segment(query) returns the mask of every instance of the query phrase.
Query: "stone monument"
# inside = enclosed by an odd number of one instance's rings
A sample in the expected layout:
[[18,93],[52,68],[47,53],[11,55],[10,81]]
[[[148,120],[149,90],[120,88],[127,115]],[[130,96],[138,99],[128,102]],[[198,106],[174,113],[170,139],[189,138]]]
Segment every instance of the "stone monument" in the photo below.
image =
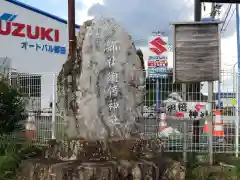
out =
[[162,143],[160,139],[156,138],[146,138],[139,133],[139,128],[136,122],[136,118],[140,116],[145,92],[143,59],[142,54],[137,51],[130,37],[118,23],[113,19],[107,18],[103,18],[85,22],[81,28],[77,39],[77,59],[74,60],[70,58],[64,65],[58,77],[58,92],[59,106],[66,125],[65,130],[65,139],[59,142],[51,141],[45,155],[44,160],[35,160],[25,162],[25,166],[30,165],[36,177],[40,177],[40,172],[44,172],[44,180],[50,180],[50,176],[54,176],[57,180],[73,179],[80,180],[145,180],[149,179],[156,180],[164,179],[173,180],[184,180],[184,170],[179,162],[172,161],[162,155]]
[[114,19],[100,19],[93,21],[91,26],[87,28],[82,47],[81,75],[76,81],[77,88],[76,95],[77,112],[76,117],[76,121],[71,120],[67,122],[66,133],[69,138],[83,138],[87,140],[103,140],[110,137],[113,137],[121,139],[127,139],[131,137],[133,133],[137,134],[138,128],[135,121],[136,117],[140,116],[140,111],[144,96],[144,73],[142,69],[142,65],[140,60],[136,54],[136,50],[129,37],[123,29],[118,25]]

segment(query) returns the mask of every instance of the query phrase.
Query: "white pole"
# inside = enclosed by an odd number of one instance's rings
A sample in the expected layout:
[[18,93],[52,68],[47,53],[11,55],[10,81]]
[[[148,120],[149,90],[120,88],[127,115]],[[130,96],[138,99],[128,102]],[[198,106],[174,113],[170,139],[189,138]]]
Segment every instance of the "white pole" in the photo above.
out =
[[53,82],[52,91],[53,89],[52,94],[52,139],[56,139],[55,133],[56,134],[55,130],[56,120],[56,76],[54,73],[53,78]]
[[240,105],[239,91],[240,91],[239,73],[240,67],[240,26],[239,22],[240,24],[239,13],[239,6],[240,5],[236,4],[236,24],[237,40],[237,49],[238,63],[237,80],[237,85],[236,90],[237,88],[236,96],[237,101],[236,105],[237,103],[236,109],[237,113],[235,117],[236,117],[236,136],[235,134],[236,140],[236,157],[238,157],[239,149],[238,150],[239,142],[239,119],[238,114],[239,116],[238,109]]
[[[233,93],[236,93],[235,91],[236,79],[235,80],[236,76],[236,73],[235,68],[238,63],[237,61],[233,66]],[[235,95],[236,95],[237,94],[235,94]],[[235,96],[235,98],[236,98],[236,97]]]
[[[239,106],[237,102],[235,107],[235,124],[236,126],[235,135],[236,149],[235,154],[238,159],[239,150],[238,145],[239,147],[239,122],[238,117],[239,115],[238,110]],[[235,92],[236,98],[237,101],[238,101],[239,91],[238,93],[238,89],[239,88],[235,88],[236,90],[236,94]],[[238,87],[239,83],[238,85],[239,77],[238,72],[236,76],[236,80],[237,79],[236,83],[237,87]],[[235,75],[235,70],[234,72],[234,77]]]
[[[233,92],[236,96],[235,90],[235,80],[236,82],[235,77],[235,64],[233,67]],[[235,99],[237,97],[235,96],[234,96]]]
[[[238,102],[233,106],[235,109],[235,125],[236,129],[235,130],[235,155],[238,159],[239,150],[238,145],[239,147],[239,122],[238,117],[239,115],[238,110],[238,106],[239,108]],[[235,97],[235,102],[238,101],[238,80],[239,82],[238,76],[239,76],[235,69],[236,69],[236,65],[239,63],[237,61],[233,66],[233,92],[235,96],[234,99]]]
[[[238,149],[238,142],[239,144],[238,137],[238,122],[237,124],[238,120],[238,103],[236,103],[236,106],[234,103],[233,107],[235,108],[235,124],[236,128],[235,133],[235,141],[236,145],[235,150],[235,156],[238,157],[239,150]],[[235,103],[238,98],[238,94],[236,90],[239,88],[235,88],[236,85],[238,81],[238,76],[235,71],[235,66],[236,66],[238,62],[236,62],[233,67],[233,90],[235,101]],[[236,79],[236,75],[237,77],[237,82]]]

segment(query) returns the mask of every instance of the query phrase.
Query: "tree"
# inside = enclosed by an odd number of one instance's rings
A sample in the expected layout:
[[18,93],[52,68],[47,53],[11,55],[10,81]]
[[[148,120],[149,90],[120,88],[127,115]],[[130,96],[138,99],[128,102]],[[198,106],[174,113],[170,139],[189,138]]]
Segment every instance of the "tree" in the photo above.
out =
[[16,89],[10,86],[4,79],[0,80],[0,135],[6,134],[10,134],[14,132],[22,130],[23,125],[23,121],[27,119],[27,113],[25,108],[26,106],[26,98]]

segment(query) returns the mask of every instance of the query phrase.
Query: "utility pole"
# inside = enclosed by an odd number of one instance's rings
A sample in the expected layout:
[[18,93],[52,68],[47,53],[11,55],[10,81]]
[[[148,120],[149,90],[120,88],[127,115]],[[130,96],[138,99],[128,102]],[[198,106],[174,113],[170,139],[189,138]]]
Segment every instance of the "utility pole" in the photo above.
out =
[[[237,64],[238,64],[237,77],[237,86],[236,91],[237,89],[236,96],[237,103],[236,106],[236,115],[235,113],[236,119],[235,118],[236,128],[236,138],[235,142],[236,146],[236,152],[235,150],[236,157],[238,157],[239,151],[238,147],[239,145],[239,115],[240,99],[240,94],[239,96],[240,88],[240,80],[239,76],[240,64],[240,34],[239,30],[240,31],[239,27],[240,23],[239,16],[239,6],[240,5],[236,4],[236,24],[237,40],[237,55],[238,59]],[[235,77],[235,74],[234,75]]]
[[[70,62],[67,68],[67,73],[63,75],[67,76],[68,86],[68,100],[67,104],[68,110],[68,114],[71,112],[74,118],[76,114],[76,82],[75,78],[76,78],[75,70],[76,50],[76,38],[75,19],[75,0],[68,0],[68,23],[69,43],[69,48],[68,61]],[[70,104],[71,101],[71,106]],[[71,111],[70,109],[71,107]]]
[[[193,145],[194,143],[195,147],[198,147],[199,141],[199,135],[200,129],[199,131],[200,121],[198,120],[193,120]],[[201,21],[201,13],[202,7],[201,0],[195,0],[194,3],[194,21]],[[187,160],[187,139],[186,135],[184,135],[183,159],[183,160],[186,166]],[[184,102],[188,101],[187,100],[187,84],[182,83],[182,97]],[[183,130],[185,134],[188,131],[187,125],[187,122],[183,122]],[[199,93],[201,93],[200,91]],[[201,95],[200,96],[201,98]]]
[[75,27],[75,0],[68,0],[68,24],[69,40],[69,57],[71,57],[75,56],[76,52],[76,44]]
[[[200,121],[198,120],[194,120],[193,123],[193,143],[196,145],[200,144],[199,143],[199,139],[200,129],[199,131]],[[201,21],[201,13],[202,7],[201,0],[195,0],[194,3],[194,21]],[[183,84],[182,86],[182,90],[185,95],[183,96],[183,100],[186,101],[186,90],[187,92],[186,84]],[[200,91],[199,93],[201,93]]]
[[201,13],[202,15],[201,10],[202,9],[201,6],[202,8],[201,0],[195,0],[194,7],[194,21],[201,21]]
[[[213,81],[209,81],[208,84],[208,96],[209,112],[208,122],[209,132],[209,163],[211,166],[213,163],[213,111],[212,113],[213,107]],[[214,20],[217,13],[216,4],[217,3],[212,3],[211,12],[211,16],[213,21]],[[219,81],[219,88],[220,86],[220,79]],[[219,90],[218,95],[220,92]],[[221,75],[220,76],[221,78]],[[220,102],[220,99],[219,100]],[[219,104],[220,106],[220,103]]]
[[[212,20],[214,20],[218,12],[219,15],[220,11],[221,5],[220,5],[216,3],[212,3],[211,11],[210,15],[211,13]],[[221,72],[220,73],[220,78],[218,82],[218,94],[217,92],[218,98],[217,96],[218,102],[218,109],[221,109],[222,105],[221,104]],[[221,67],[221,65],[219,66]],[[220,68],[220,72],[221,70]]]

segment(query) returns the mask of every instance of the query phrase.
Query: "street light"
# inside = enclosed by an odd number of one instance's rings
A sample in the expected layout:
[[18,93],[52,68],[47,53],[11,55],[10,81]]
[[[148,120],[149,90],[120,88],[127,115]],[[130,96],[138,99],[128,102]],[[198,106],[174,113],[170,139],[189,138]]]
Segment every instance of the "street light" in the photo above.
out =
[[[236,88],[236,90],[235,89],[236,81],[235,83],[236,74],[235,69],[237,68],[235,68],[238,63],[237,61],[233,66],[233,92],[235,96],[234,97],[237,101],[238,94],[238,90],[237,90],[239,88]],[[238,104],[236,108],[234,104],[233,106],[235,109],[235,117],[236,117],[235,121],[238,121]]]
[[235,68],[238,63],[237,61],[236,63],[232,64],[224,64],[224,66],[228,66],[232,67],[233,77],[232,76],[233,80],[233,93],[235,93],[235,87],[236,83],[235,76],[236,72],[235,69],[237,68]]
[[[237,61],[233,66],[233,94],[234,92],[236,96],[235,87],[236,83],[235,82],[235,74],[236,76],[235,68],[238,63]],[[235,98],[236,98],[236,97],[235,96]]]

